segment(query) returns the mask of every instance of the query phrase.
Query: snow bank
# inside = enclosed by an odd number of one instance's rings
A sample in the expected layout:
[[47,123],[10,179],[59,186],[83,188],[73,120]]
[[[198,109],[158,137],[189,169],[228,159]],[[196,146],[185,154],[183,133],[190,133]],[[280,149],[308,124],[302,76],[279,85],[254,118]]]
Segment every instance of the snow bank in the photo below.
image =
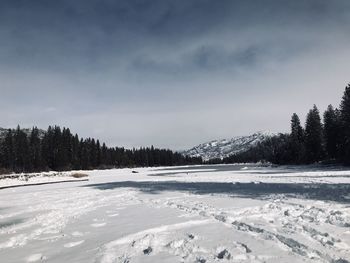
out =
[[52,172],[32,173],[26,173],[14,174],[0,175],[0,189],[3,189],[12,187],[16,187],[28,185],[36,185],[65,182],[78,181],[87,180],[89,179],[84,177],[74,176],[77,172],[58,172],[50,171]]

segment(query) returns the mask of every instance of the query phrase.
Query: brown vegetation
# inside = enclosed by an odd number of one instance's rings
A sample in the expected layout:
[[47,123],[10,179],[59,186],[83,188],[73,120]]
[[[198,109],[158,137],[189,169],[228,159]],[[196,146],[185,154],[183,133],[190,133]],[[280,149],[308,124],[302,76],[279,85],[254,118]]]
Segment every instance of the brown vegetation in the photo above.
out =
[[87,174],[79,173],[74,173],[70,176],[76,178],[81,178],[88,177],[88,175]]

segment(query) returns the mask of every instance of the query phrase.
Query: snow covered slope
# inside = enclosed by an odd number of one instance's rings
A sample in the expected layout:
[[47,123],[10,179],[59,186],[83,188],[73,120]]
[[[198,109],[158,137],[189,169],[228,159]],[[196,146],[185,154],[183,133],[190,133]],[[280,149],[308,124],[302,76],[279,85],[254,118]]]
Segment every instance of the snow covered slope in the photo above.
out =
[[242,136],[236,137],[229,139],[216,140],[198,145],[191,149],[183,152],[183,154],[192,157],[202,157],[206,161],[213,159],[219,158],[221,159],[229,156],[235,154],[246,151],[251,147],[256,145],[257,143],[261,142],[274,135],[276,135],[269,132],[258,132],[248,136]]

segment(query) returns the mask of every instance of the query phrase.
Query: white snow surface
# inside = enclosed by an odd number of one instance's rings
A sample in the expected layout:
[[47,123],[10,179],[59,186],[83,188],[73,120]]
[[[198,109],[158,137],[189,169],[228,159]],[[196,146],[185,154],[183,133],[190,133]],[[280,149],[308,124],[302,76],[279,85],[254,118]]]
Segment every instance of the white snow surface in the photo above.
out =
[[248,136],[239,136],[228,139],[215,140],[205,143],[201,144],[183,152],[183,154],[192,157],[202,157],[203,161],[208,161],[212,159],[222,159],[231,155],[237,154],[245,151],[272,136],[277,135],[270,132],[264,131],[260,131]]
[[350,170],[338,167],[267,167],[247,165],[230,165],[154,168],[122,169],[84,172],[89,174],[89,181],[24,186],[0,190],[0,262],[107,262],[239,262],[350,262]]
[[0,189],[19,186],[28,185],[44,184],[76,181],[88,180],[85,177],[79,178],[72,177],[72,174],[77,173],[81,173],[82,171],[63,172],[59,172],[51,171],[52,172],[32,173],[6,174],[0,175]]

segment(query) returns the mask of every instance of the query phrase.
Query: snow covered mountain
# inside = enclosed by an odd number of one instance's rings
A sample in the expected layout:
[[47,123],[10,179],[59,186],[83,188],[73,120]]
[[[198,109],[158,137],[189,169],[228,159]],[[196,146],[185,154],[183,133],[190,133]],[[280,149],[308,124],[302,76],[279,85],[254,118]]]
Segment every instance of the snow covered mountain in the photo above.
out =
[[222,159],[231,155],[246,151],[251,147],[275,135],[275,134],[268,132],[261,132],[261,131],[248,136],[240,136],[229,139],[216,140],[201,144],[189,150],[183,152],[183,154],[192,157],[202,157],[205,162],[209,160],[218,158]]

